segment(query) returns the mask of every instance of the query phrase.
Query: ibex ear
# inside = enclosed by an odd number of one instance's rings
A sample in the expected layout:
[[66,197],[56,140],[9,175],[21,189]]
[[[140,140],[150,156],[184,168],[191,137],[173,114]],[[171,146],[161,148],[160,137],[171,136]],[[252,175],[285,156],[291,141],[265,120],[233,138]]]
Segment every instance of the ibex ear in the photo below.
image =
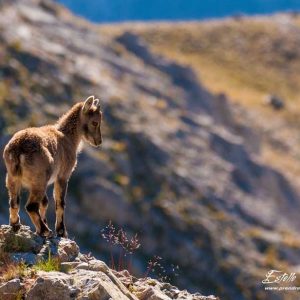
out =
[[85,101],[82,109],[83,111],[83,113],[87,113],[92,105],[93,105],[94,100],[94,96],[89,96]]
[[96,109],[100,109],[100,100],[99,99],[95,99],[94,101],[94,105],[98,108]]

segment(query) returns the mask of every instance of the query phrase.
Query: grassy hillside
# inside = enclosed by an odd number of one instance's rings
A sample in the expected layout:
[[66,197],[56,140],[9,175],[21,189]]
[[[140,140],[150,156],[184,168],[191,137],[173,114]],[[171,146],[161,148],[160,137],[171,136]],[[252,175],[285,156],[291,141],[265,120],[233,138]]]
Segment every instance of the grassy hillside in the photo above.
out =
[[293,101],[299,96],[300,90],[299,84],[300,78],[299,70],[300,64],[299,58],[300,52],[299,48],[300,42],[300,18],[286,15],[279,15],[272,17],[265,18],[231,19],[220,21],[181,23],[137,24],[126,24],[120,29],[112,27],[102,27],[116,32],[130,29],[142,36],[146,42],[150,44],[155,51],[172,58],[193,66],[198,72],[202,81],[211,89],[217,92],[225,91],[234,99],[238,98],[248,105],[261,105],[261,100],[257,97],[267,93],[274,92]]
[[[265,140],[261,153],[262,160],[288,173],[291,178],[300,174],[300,153],[295,146],[299,144],[298,132],[300,125],[300,16],[288,14],[267,17],[239,18],[205,22],[196,22],[144,24],[126,24],[121,27],[105,26],[100,28],[107,33],[117,35],[125,31],[133,31],[142,37],[146,43],[150,45],[153,51],[164,56],[193,67],[203,84],[211,91],[215,93],[226,93],[233,102],[241,105],[249,111],[253,126],[257,126]],[[283,111],[275,111],[264,103],[264,98],[269,94],[277,95],[285,100],[286,106]],[[286,156],[287,150],[290,155]]]

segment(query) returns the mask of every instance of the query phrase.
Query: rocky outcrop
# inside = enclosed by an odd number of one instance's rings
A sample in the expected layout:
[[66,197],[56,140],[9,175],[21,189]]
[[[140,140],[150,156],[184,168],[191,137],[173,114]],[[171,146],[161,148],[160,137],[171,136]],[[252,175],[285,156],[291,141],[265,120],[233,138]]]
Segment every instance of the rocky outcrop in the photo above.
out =
[[30,228],[27,226],[22,226],[18,232],[12,231],[11,227],[7,225],[2,225],[0,232],[0,250],[11,255],[14,261],[23,261],[28,264],[32,264],[36,263],[40,259],[44,259],[51,255],[57,255],[61,262],[65,262],[72,261],[77,257],[79,253],[79,249],[77,245],[74,241],[70,240],[60,239],[62,240],[54,239],[45,241],[39,236],[30,231]]
[[[90,255],[84,255],[80,253],[79,248],[75,242],[71,240],[62,238],[54,238],[46,240],[36,235],[26,226],[22,226],[18,232],[13,231],[10,226],[2,225],[0,228],[0,253],[2,258],[5,255],[10,257],[0,262],[0,300],[20,299],[37,300],[43,299],[46,300],[90,299],[99,300],[111,299],[116,300],[139,300],[137,299],[150,300],[186,299],[195,300],[218,300],[213,296],[206,297],[199,294],[190,294],[186,291],[181,291],[175,287],[167,283],[163,283],[150,278],[137,279],[130,275],[128,271],[118,272],[112,270],[102,261],[96,259]],[[56,270],[46,272],[41,268],[35,272],[35,264],[42,261],[52,261],[57,259],[59,264]],[[11,279],[7,281],[5,277],[12,267],[21,263],[23,267],[22,273],[15,273],[16,278]]]

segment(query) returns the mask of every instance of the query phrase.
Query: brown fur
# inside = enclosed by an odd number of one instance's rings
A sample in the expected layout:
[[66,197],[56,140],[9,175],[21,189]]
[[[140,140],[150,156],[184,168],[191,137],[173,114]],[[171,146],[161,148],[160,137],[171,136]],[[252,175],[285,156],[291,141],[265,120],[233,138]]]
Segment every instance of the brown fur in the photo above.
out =
[[102,144],[101,129],[100,129],[102,114],[99,107],[99,101],[92,96],[84,102],[79,103],[73,106],[66,114],[61,117],[55,125],[48,125],[37,128],[27,128],[16,133],[5,147],[3,156],[7,170],[6,184],[9,196],[10,212],[10,223],[16,231],[20,227],[19,208],[19,197],[20,189],[23,187],[29,190],[29,197],[26,205],[26,209],[35,227],[38,234],[45,236],[51,235],[51,231],[47,225],[46,214],[48,203],[48,199],[46,193],[47,186],[54,182],[54,194],[56,213],[56,223],[55,227],[57,235],[66,237],[67,233],[64,223],[64,219],[65,197],[67,189],[68,181],[77,163],[77,155],[79,144],[82,139],[95,146]]

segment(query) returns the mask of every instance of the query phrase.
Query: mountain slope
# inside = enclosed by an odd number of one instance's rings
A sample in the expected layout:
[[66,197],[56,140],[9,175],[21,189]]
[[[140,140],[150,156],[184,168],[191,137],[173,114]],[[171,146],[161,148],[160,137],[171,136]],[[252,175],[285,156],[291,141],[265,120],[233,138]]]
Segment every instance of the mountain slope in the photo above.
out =
[[[298,227],[299,189],[281,173],[259,161],[256,156],[260,148],[261,138],[250,125],[241,123],[236,117],[236,109],[224,95],[214,95],[203,87],[192,69],[172,61],[160,58],[149,50],[136,35],[129,33],[116,37],[101,32],[98,27],[73,16],[66,10],[48,1],[30,0],[18,0],[2,2],[0,23],[1,55],[0,68],[1,146],[16,129],[53,122],[75,102],[93,93],[101,98],[104,112],[103,146],[101,150],[85,147],[72,178],[67,198],[66,221],[70,234],[76,238],[83,249],[92,250],[101,257],[109,255],[109,247],[100,237],[100,231],[110,220],[132,234],[138,233],[142,245],[133,264],[134,272],[141,274],[147,259],[159,254],[168,265],[179,265],[182,274],[172,280],[180,287],[209,294],[215,294],[225,299],[284,299],[287,294],[265,293],[261,281],[270,268],[291,270],[299,260]],[[7,220],[7,207],[4,183],[4,166],[1,162],[1,219]],[[249,118],[247,111],[238,109],[240,117]],[[51,226],[54,213],[52,208],[49,214]],[[24,213],[21,219],[27,221]]]
[[[261,150],[259,155],[262,162],[269,164],[281,171],[299,186],[300,165],[299,160],[299,143],[298,134],[300,126],[299,120],[300,114],[299,95],[299,49],[300,39],[299,16],[295,14],[281,14],[268,17],[259,17],[227,19],[217,21],[168,24],[164,23],[152,24],[124,24],[120,26],[102,26],[101,31],[111,35],[119,35],[129,30],[139,35],[155,53],[183,64],[190,65],[200,78],[205,86],[214,93],[225,93],[229,98],[231,102],[240,105],[250,112],[247,117],[242,116],[239,121],[255,126],[254,130],[261,138]],[[284,109],[280,111],[275,111],[264,103],[266,95],[276,95],[284,100]],[[235,115],[239,118],[240,112]]]

